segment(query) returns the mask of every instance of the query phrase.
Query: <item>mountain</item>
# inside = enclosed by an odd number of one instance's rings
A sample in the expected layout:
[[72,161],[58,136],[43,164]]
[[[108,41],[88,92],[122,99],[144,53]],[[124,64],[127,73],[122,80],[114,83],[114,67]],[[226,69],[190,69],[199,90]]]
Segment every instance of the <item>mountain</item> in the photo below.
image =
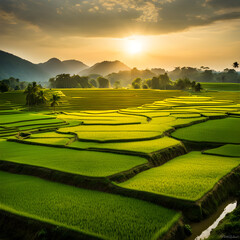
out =
[[69,60],[61,61],[56,58],[50,58],[47,62],[38,64],[34,64],[26,60],[14,55],[4,51],[0,51],[0,80],[5,79],[12,77],[17,78],[21,81],[25,81],[30,82],[34,81],[39,82],[47,82],[50,78],[62,73],[76,74],[80,71],[84,69],[88,68],[88,66],[81,62],[76,60]]
[[47,61],[48,62],[38,64],[39,67],[45,72],[50,76],[48,77],[53,77],[59,74],[65,73],[68,74],[76,74],[80,71],[84,69],[88,68],[88,66],[81,62],[76,60],[70,60],[60,61],[60,60],[56,58],[52,58]]
[[38,66],[28,61],[9,53],[0,50],[0,80],[3,79],[7,79],[11,77],[17,78],[22,81],[30,81],[28,82],[37,81],[35,82],[44,81],[48,81],[48,74],[46,73]]
[[103,76],[105,76],[111,73],[116,73],[120,71],[126,71],[131,69],[123,63],[119,61],[102,61],[104,62],[97,63],[91,67],[88,68],[84,70],[79,72],[79,75],[84,76],[86,76],[92,74],[99,74]]

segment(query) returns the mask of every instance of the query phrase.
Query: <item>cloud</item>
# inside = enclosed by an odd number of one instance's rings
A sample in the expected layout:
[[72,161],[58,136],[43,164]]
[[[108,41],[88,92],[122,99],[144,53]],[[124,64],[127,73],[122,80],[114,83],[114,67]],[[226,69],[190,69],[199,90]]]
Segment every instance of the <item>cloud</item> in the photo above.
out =
[[111,37],[121,37],[128,36],[132,34],[146,34],[157,35],[167,33],[182,31],[191,27],[200,26],[210,24],[216,21],[226,21],[230,19],[240,19],[240,0],[234,0],[147,0],[86,0],[82,1],[78,0],[43,0],[39,1],[27,0],[0,0],[0,27],[2,30],[0,36],[14,31],[19,32],[16,27],[22,25],[19,29],[24,28],[29,33],[38,31],[50,36],[60,37],[65,36]]

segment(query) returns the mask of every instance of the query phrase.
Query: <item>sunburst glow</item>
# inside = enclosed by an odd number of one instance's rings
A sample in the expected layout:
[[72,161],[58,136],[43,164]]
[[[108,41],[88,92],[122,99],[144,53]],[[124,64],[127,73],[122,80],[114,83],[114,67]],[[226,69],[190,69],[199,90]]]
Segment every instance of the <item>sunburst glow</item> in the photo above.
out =
[[141,40],[136,38],[130,38],[132,39],[127,39],[126,45],[126,49],[128,53],[132,54],[136,54],[141,53],[143,49],[143,45]]

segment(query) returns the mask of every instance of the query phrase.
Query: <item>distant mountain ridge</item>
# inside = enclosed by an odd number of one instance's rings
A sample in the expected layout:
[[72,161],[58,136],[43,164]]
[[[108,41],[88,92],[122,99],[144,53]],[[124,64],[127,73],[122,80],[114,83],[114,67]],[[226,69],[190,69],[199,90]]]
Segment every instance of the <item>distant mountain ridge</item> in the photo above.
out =
[[80,71],[84,69],[88,68],[88,66],[80,61],[74,60],[70,60],[60,61],[60,60],[56,58],[52,58],[47,61],[48,62],[38,64],[39,67],[51,77],[53,77],[59,74],[66,73],[73,75],[71,74],[76,74]]
[[99,74],[103,76],[105,76],[111,73],[117,73],[120,71],[128,71],[132,69],[128,67],[128,66],[121,62],[117,60],[115,61],[105,61],[94,64],[92,67],[86,69],[79,72],[79,75],[84,76],[84,75],[87,76],[91,74]]
[[5,79],[12,77],[20,79],[20,81],[25,81],[30,82],[34,81],[39,82],[47,82],[51,77],[55,77],[56,75],[64,73],[73,75],[74,74],[78,74],[83,76],[94,75],[98,74],[104,76],[113,73],[117,73],[120,71],[130,71],[131,69],[126,65],[118,60],[114,61],[105,61],[97,63],[90,67],[80,61],[74,60],[66,60],[62,61],[56,58],[52,58],[47,61],[43,63],[36,64],[4,51],[0,51],[0,80]]
[[80,61],[74,60],[69,60],[61,61],[56,58],[52,58],[47,61],[48,62],[36,64],[4,51],[0,51],[0,80],[5,79],[12,77],[17,78],[21,81],[34,82],[32,81],[41,82],[48,82],[49,78],[54,77],[59,74],[66,73],[71,74],[76,74],[80,71],[84,69],[88,68],[88,66]]
[[31,62],[21,58],[14,55],[0,50],[0,80],[5,79],[12,77],[20,79],[22,81],[28,81],[30,82],[35,81],[39,82],[40,81],[46,81],[48,78],[48,74],[44,72],[41,68],[35,64],[31,63]]

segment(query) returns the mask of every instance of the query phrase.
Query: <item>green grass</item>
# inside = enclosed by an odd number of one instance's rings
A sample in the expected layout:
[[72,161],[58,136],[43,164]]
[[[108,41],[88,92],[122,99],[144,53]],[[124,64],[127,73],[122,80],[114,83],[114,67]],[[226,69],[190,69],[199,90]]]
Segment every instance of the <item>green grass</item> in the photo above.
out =
[[138,152],[145,153],[150,153],[158,151],[167,148],[175,146],[180,144],[180,142],[174,139],[167,137],[157,139],[144,141],[123,142],[113,143],[98,143],[84,142],[76,141],[69,145],[70,147],[83,148],[101,148],[112,149]]
[[240,91],[240,84],[238,83],[201,83],[202,87],[207,90],[222,91]]
[[217,148],[206,150],[202,153],[208,154],[217,155],[233,157],[240,157],[240,145],[239,145],[228,144]]
[[156,239],[167,231],[179,218],[180,214],[174,211],[143,201],[106,193],[81,189],[61,184],[50,182],[37,178],[33,177],[0,172],[0,208],[15,212],[21,215],[27,215],[45,221],[50,221],[56,224],[62,224],[67,227],[82,231],[99,235],[107,239],[142,239]]
[[25,142],[29,142],[42,144],[53,145],[60,145],[64,146],[71,140],[67,138],[31,138],[29,139],[24,139]]
[[161,133],[155,132],[111,132],[96,132],[92,131],[90,132],[77,132],[78,138],[80,140],[87,140],[103,142],[108,141],[121,141],[136,140],[140,140],[158,137],[162,136],[161,135]]
[[199,199],[207,192],[212,189],[215,184],[225,175],[240,164],[240,158],[221,157],[202,154],[198,152],[192,152],[185,155],[175,158],[161,166],[148,170],[137,175],[123,183],[119,184],[121,187],[127,188],[151,192],[158,194],[165,195],[177,198],[191,200],[195,201]]
[[136,123],[135,124],[143,122],[146,122],[146,118],[144,117],[136,116],[132,116],[120,114],[117,114],[120,116],[115,115],[115,117],[112,113],[112,116],[108,114],[95,114],[97,115],[91,114],[93,115],[87,114],[83,115],[79,114],[80,115],[66,114],[61,114],[57,116],[58,119],[71,120],[77,120],[82,122],[85,124],[132,124]]
[[51,126],[53,124],[58,124],[65,123],[61,120],[57,119],[52,118],[54,119],[47,119],[28,121],[24,121],[13,123],[5,124],[1,126],[6,127],[14,127],[14,128],[27,126],[40,125],[49,125]]
[[179,91],[143,90],[121,89],[60,89],[65,96],[62,99],[65,103],[59,106],[57,109],[62,110],[74,111],[79,110],[112,110],[125,108],[132,107],[137,107],[147,103],[151,103],[157,100],[162,100],[168,97],[176,96],[187,95],[187,93]]
[[223,119],[213,120],[212,120],[195,125],[180,129],[179,129],[172,133],[172,136],[178,139],[191,141],[198,142],[205,142],[228,143],[240,143],[240,127],[239,129],[240,123],[240,119],[238,118],[229,118],[231,117]]
[[45,133],[41,133],[31,134],[31,138],[71,138],[75,135],[67,134],[62,134],[55,132],[43,132]]
[[134,124],[130,125],[111,126],[107,126],[95,125],[97,126],[91,125],[83,125],[72,127],[61,128],[57,131],[61,133],[65,133],[72,132],[70,133],[86,132],[124,132],[125,135],[125,132],[163,132],[168,129],[169,129],[169,126],[165,124]]
[[41,120],[48,119],[50,118],[55,119],[55,117],[48,115],[37,114],[31,113],[22,113],[20,114],[2,115],[1,116],[0,120],[0,124],[8,124],[23,121]]
[[[129,156],[117,154],[107,153],[88,151],[82,151],[67,149],[56,148],[24,144],[19,143],[0,140],[0,159],[3,160],[19,163],[32,165],[49,168],[66,172],[74,173],[82,175],[90,176],[94,176],[98,177],[107,176],[130,169],[138,165],[142,164],[147,163],[146,159],[136,156]],[[13,151],[9,151],[10,148]]]

